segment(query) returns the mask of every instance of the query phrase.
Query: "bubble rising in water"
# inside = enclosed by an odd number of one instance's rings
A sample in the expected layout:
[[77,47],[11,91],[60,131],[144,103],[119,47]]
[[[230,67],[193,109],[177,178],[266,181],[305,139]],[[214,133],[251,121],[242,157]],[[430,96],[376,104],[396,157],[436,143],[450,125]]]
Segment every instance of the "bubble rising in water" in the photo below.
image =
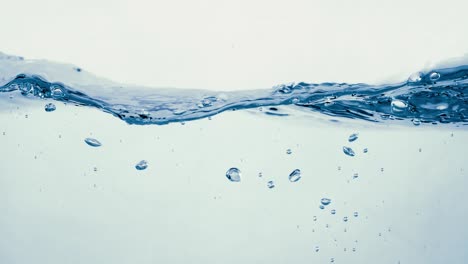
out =
[[300,180],[301,178],[301,171],[298,169],[296,169],[290,173],[289,177],[289,181],[292,182],[296,182]]
[[148,166],[148,164],[146,160],[142,160],[136,164],[135,167],[138,170],[145,170]]
[[331,214],[334,214],[332,215],[336,214],[336,210],[334,209],[332,209],[331,212]]
[[331,199],[327,198],[322,198],[321,200],[321,204],[325,206],[329,205],[331,203]]
[[44,108],[46,112],[51,112],[56,110],[56,106],[52,103],[47,103],[49,104],[46,104]]
[[344,146],[343,147],[343,152],[347,155],[352,157],[355,156],[355,153],[352,148]]
[[286,152],[288,155],[291,154],[292,154],[292,150],[291,149],[287,149]]
[[267,182],[267,186],[270,190],[271,189],[275,187],[274,181],[269,181]]
[[87,138],[84,140],[89,146],[96,147],[100,147],[102,144],[97,140],[93,138]]
[[226,177],[232,182],[240,182],[241,180],[241,172],[238,168],[232,167],[234,168],[230,168],[226,173]]
[[349,142],[352,142],[358,139],[359,134],[358,133],[354,133],[350,135],[348,139]]

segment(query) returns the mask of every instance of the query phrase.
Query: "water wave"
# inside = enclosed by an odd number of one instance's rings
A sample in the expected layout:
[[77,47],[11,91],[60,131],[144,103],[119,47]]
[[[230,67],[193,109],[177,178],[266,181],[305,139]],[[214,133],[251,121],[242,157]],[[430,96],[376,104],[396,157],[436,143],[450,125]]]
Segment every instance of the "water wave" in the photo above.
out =
[[51,98],[58,101],[98,108],[119,118],[130,124],[165,124],[205,118],[229,110],[237,110],[261,107],[268,107],[267,114],[284,115],[275,107],[286,105],[295,105],[304,109],[336,117],[342,117],[377,122],[384,122],[388,120],[409,120],[415,125],[423,123],[452,123],[465,126],[468,122],[468,64],[419,72],[410,76],[407,80],[397,84],[379,85],[336,83],[308,83],[302,82],[278,85],[270,89],[228,92],[220,92],[204,90],[158,89],[142,89],[137,87],[123,86],[94,76],[77,67],[43,61],[27,61],[21,57],[11,56],[0,53],[0,93],[18,93],[30,98]]

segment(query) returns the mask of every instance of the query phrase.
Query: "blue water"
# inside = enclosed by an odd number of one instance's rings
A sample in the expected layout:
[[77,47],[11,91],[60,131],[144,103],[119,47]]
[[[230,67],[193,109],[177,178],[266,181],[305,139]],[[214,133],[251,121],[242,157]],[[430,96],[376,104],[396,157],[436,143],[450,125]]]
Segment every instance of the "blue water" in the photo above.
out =
[[228,92],[222,92],[199,90],[164,89],[154,90],[138,90],[127,87],[104,86],[92,81],[83,89],[66,84],[75,78],[71,72],[76,75],[84,74],[80,68],[68,66],[70,72],[57,82],[48,81],[41,73],[41,67],[37,67],[38,72],[23,73],[25,63],[21,57],[4,56],[2,60],[13,60],[14,64],[3,67],[10,67],[9,74],[15,73],[15,77],[3,76],[0,91],[9,93],[16,92],[26,96],[32,96],[40,98],[51,98],[57,101],[98,108],[115,116],[130,124],[163,124],[193,120],[212,116],[225,111],[263,107],[266,114],[283,116],[289,114],[278,111],[277,106],[293,104],[302,108],[339,118],[343,117],[378,122],[390,120],[407,120],[416,125],[423,123],[453,123],[459,125],[467,125],[467,113],[468,65],[447,68],[415,73],[401,83],[386,85],[379,85],[336,83],[324,83],[318,84],[302,82],[278,85],[270,90],[263,90]]
[[218,92],[214,91],[149,88],[119,84],[94,76],[79,67],[0,54],[0,211],[0,263],[354,263],[465,263],[468,256],[468,230],[464,223],[468,217],[467,192],[467,101],[466,97],[468,66],[463,65],[422,71],[397,84],[383,85],[323,83],[319,84],[296,83],[252,91]]

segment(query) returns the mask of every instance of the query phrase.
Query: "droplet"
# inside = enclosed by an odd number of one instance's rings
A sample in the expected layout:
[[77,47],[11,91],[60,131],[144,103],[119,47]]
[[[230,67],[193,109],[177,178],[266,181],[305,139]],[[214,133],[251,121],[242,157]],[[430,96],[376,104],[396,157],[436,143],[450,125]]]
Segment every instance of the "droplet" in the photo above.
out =
[[411,74],[408,79],[408,82],[412,83],[419,82],[422,80],[422,74],[421,72],[417,72],[412,74]]
[[418,119],[415,118],[413,119],[412,120],[413,125],[418,126],[421,124],[421,121]]
[[298,169],[296,169],[290,173],[289,177],[289,181],[292,182],[296,182],[300,180],[301,178],[301,171]]
[[344,146],[343,147],[343,152],[347,155],[352,157],[355,156],[355,153],[352,149],[352,148]]
[[349,142],[352,142],[358,139],[359,134],[358,133],[354,133],[350,135],[348,139]]
[[84,140],[89,146],[96,147],[100,147],[102,144],[97,140],[93,138],[87,138]]
[[368,148],[364,148],[363,151],[363,153],[368,153]]
[[226,177],[232,182],[240,182],[241,178],[241,173],[239,169],[234,167],[235,168],[230,168],[226,173]]
[[56,106],[52,103],[49,103],[45,105],[45,111],[47,112],[51,112],[56,110]]
[[346,217],[343,217],[343,221],[346,222],[348,221],[348,217],[344,216]]
[[267,182],[267,186],[270,190],[271,189],[275,187],[274,181],[269,181]]
[[353,179],[355,179],[359,177],[358,173],[354,173],[353,175]]
[[321,200],[321,204],[325,206],[329,205],[331,203],[331,199],[327,198],[322,198]]
[[395,112],[399,112],[403,111],[407,108],[407,104],[401,100],[395,99],[391,102],[392,111]]
[[441,76],[438,72],[432,72],[429,76],[430,80],[433,81],[437,81]]
[[332,209],[331,212],[332,215],[336,214],[336,210],[334,209]]
[[353,213],[354,217],[358,217],[358,212],[355,212]]
[[135,167],[138,170],[145,170],[148,166],[148,165],[146,160],[142,160],[136,164]]
[[292,154],[292,150],[291,149],[287,149],[286,152],[288,155],[291,154]]

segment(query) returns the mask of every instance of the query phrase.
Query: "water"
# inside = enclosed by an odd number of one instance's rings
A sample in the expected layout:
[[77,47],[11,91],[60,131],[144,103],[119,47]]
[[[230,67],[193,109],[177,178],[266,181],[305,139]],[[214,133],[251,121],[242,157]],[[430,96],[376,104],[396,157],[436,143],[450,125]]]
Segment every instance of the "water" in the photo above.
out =
[[[0,57],[1,103],[0,116],[0,144],[3,155],[0,161],[0,206],[2,213],[0,220],[0,259],[8,263],[327,263],[334,259],[335,263],[463,263],[466,257],[468,231],[464,224],[468,210],[466,189],[467,183],[467,139],[466,66],[423,72],[418,80],[380,86],[357,84],[302,84],[281,85],[270,90],[226,92],[128,88],[94,77],[84,70],[76,71],[76,67],[37,61],[28,62],[15,57]],[[304,177],[292,184],[288,176],[297,168]],[[103,143],[101,147],[92,147],[83,142],[88,137]],[[353,158],[343,153],[343,145],[355,149]],[[358,131],[359,139],[350,143],[348,136]],[[56,111],[45,112],[45,104],[56,105]],[[144,171],[137,169],[139,161],[147,161]],[[332,203],[324,207],[321,198],[330,198]],[[435,82],[430,76],[434,71],[441,75]],[[398,106],[397,99],[407,105],[399,111]],[[295,150],[291,156],[284,153],[288,148]],[[349,181],[357,171],[360,178]]]

